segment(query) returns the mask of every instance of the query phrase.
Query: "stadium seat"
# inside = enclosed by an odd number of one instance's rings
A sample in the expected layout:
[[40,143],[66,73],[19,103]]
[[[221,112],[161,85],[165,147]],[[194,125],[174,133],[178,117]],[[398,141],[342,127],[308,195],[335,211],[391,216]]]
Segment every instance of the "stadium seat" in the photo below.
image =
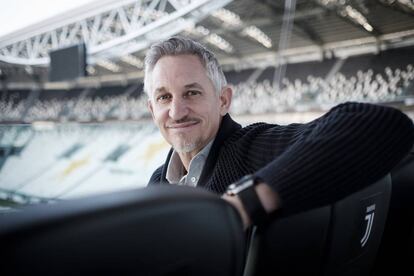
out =
[[[233,208],[217,197],[202,190],[185,187],[154,186],[144,189],[62,202],[52,205],[34,206],[22,212],[1,217],[0,239],[3,264],[0,268],[0,275],[26,274],[61,275],[107,274],[170,275],[242,275],[244,260],[244,234],[238,217]],[[369,275],[380,244],[390,201],[391,180],[388,176],[376,183],[330,206],[326,206],[292,216],[277,219],[268,228],[259,230],[256,241],[259,245],[253,268],[249,267],[245,275],[294,275],[305,273],[309,275]]]
[[412,265],[414,258],[414,147],[408,156],[404,159],[395,167],[391,173],[392,181],[392,194],[390,204],[389,212],[383,238],[376,262],[373,275],[382,275],[385,273],[391,273],[395,275],[414,275],[414,269]]
[[369,275],[376,257],[381,240],[388,210],[391,192],[391,179],[389,175],[361,191],[357,192],[334,204],[276,220],[262,231],[258,230],[257,240],[258,248],[255,259],[257,263],[255,275]]
[[244,261],[244,244],[245,238],[240,220],[234,208],[218,197],[203,190],[186,187],[156,186],[143,189],[85,198],[48,205],[33,206],[21,212],[9,214],[1,218],[0,225],[1,262],[0,275],[225,275],[241,275]]

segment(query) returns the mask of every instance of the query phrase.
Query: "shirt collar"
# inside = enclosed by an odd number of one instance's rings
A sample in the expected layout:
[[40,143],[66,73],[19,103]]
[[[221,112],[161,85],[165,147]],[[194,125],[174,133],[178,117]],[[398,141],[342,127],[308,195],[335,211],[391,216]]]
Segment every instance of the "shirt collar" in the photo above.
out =
[[[214,140],[213,138],[205,147],[192,158],[189,165],[189,169],[187,174],[178,153],[174,150],[169,161],[166,174],[166,178],[169,183],[178,183],[184,185],[196,186],[197,184],[204,166]],[[190,179],[186,179],[188,175]]]

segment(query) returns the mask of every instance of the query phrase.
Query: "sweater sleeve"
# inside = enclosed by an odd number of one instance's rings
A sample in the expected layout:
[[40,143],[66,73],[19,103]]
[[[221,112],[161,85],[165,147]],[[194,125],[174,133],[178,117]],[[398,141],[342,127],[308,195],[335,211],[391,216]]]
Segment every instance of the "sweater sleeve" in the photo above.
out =
[[[378,180],[389,172],[411,149],[414,139],[414,129],[412,121],[404,114],[396,109],[377,105],[358,103],[346,103],[335,107],[326,114],[316,120],[298,127],[284,151],[264,167],[258,170],[255,174],[275,190],[281,199],[281,205],[285,213],[296,212],[332,203]],[[261,148],[251,149],[257,154],[266,154],[265,149],[271,147],[273,142],[270,134],[268,138],[261,140]]]

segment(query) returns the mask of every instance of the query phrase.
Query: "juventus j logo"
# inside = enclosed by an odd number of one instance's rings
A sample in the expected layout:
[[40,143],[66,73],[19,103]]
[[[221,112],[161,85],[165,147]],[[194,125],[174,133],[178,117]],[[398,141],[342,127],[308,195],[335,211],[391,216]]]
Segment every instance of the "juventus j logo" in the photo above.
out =
[[375,204],[372,204],[366,208],[366,214],[365,219],[367,222],[367,226],[365,230],[365,232],[361,240],[360,239],[361,247],[364,247],[368,240],[371,232],[374,219],[375,209]]

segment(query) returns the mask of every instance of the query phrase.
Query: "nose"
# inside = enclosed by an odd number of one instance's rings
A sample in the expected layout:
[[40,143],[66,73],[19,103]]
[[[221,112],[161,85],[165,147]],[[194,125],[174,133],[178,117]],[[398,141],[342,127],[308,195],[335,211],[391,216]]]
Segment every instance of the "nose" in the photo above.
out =
[[188,107],[184,99],[178,98],[174,98],[171,102],[170,108],[169,111],[169,117],[174,120],[176,120],[176,121],[184,118],[188,115],[189,111]]

